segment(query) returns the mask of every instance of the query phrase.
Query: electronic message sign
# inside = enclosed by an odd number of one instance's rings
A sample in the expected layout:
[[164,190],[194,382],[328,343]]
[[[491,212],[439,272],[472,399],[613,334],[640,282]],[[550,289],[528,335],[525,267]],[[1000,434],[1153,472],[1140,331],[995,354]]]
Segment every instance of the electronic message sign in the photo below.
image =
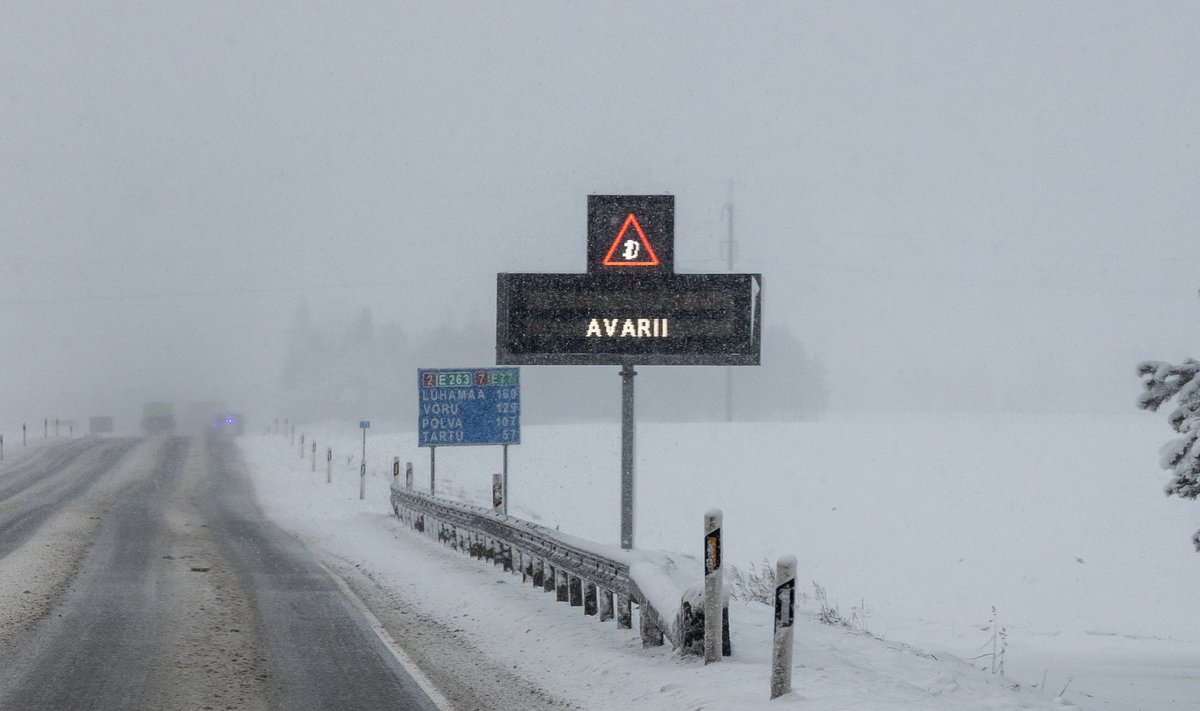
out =
[[588,195],[587,246],[587,272],[574,274],[498,273],[497,278],[497,363],[511,365],[759,365],[760,357],[762,278],[760,274],[675,274],[674,269],[674,197],[669,195]]
[[422,369],[418,371],[419,412],[418,417],[419,446],[504,445],[520,443],[520,393],[518,368],[480,368],[476,369]]
[[588,274],[618,274],[637,276],[649,274],[670,274],[674,271],[673,252],[674,224],[674,195],[590,195],[588,199]]
[[498,275],[497,363],[504,364],[531,364],[758,365],[760,361],[761,316],[761,274],[675,274],[668,277],[624,278],[603,278],[586,274],[503,274]]

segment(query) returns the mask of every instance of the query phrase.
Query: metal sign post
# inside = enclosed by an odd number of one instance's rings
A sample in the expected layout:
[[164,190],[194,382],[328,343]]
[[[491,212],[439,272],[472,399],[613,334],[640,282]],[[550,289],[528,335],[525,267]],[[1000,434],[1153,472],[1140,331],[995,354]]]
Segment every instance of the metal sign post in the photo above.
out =
[[635,435],[634,420],[634,378],[637,373],[630,364],[624,364],[621,371],[622,383],[622,468],[621,491],[621,547],[628,550],[633,548],[634,533],[633,528],[634,498],[634,439]]

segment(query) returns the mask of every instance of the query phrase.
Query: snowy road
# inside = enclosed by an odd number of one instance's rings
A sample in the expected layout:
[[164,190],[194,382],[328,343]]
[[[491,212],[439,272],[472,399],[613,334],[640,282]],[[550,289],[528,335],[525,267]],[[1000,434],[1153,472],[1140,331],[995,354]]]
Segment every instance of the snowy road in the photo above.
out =
[[[327,572],[300,544],[261,517],[229,443],[218,440],[155,437],[130,450],[132,441],[107,440],[50,447],[0,472],[0,578],[0,608],[17,610],[1,620],[0,648],[8,661],[0,672],[0,708],[43,709],[122,708],[436,709],[434,705]],[[90,543],[71,545],[83,532]]]

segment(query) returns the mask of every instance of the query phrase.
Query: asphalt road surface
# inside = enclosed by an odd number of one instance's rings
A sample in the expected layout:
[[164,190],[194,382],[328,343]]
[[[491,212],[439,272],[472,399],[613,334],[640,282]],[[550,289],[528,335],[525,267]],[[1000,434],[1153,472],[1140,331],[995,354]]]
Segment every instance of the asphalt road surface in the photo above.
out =
[[48,447],[0,470],[0,579],[0,606],[17,610],[0,640],[0,709],[357,709],[437,709],[327,572],[298,542],[261,516],[231,443],[223,438],[153,438],[146,440],[79,440]]

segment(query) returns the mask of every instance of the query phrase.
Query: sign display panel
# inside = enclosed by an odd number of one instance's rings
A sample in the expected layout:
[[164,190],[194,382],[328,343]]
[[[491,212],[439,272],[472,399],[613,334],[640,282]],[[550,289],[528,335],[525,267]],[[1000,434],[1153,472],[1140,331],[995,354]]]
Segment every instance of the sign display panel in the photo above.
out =
[[520,397],[519,368],[446,369],[418,369],[418,389],[419,397],[418,430],[419,446],[507,445],[520,443]]
[[674,196],[666,195],[589,195],[588,200],[588,274],[616,274],[632,276],[650,274],[669,274],[673,272],[674,210]]
[[503,364],[531,364],[758,365],[760,360],[761,320],[761,274],[678,274],[637,278],[584,274],[502,274],[498,274],[497,313],[497,362]]

